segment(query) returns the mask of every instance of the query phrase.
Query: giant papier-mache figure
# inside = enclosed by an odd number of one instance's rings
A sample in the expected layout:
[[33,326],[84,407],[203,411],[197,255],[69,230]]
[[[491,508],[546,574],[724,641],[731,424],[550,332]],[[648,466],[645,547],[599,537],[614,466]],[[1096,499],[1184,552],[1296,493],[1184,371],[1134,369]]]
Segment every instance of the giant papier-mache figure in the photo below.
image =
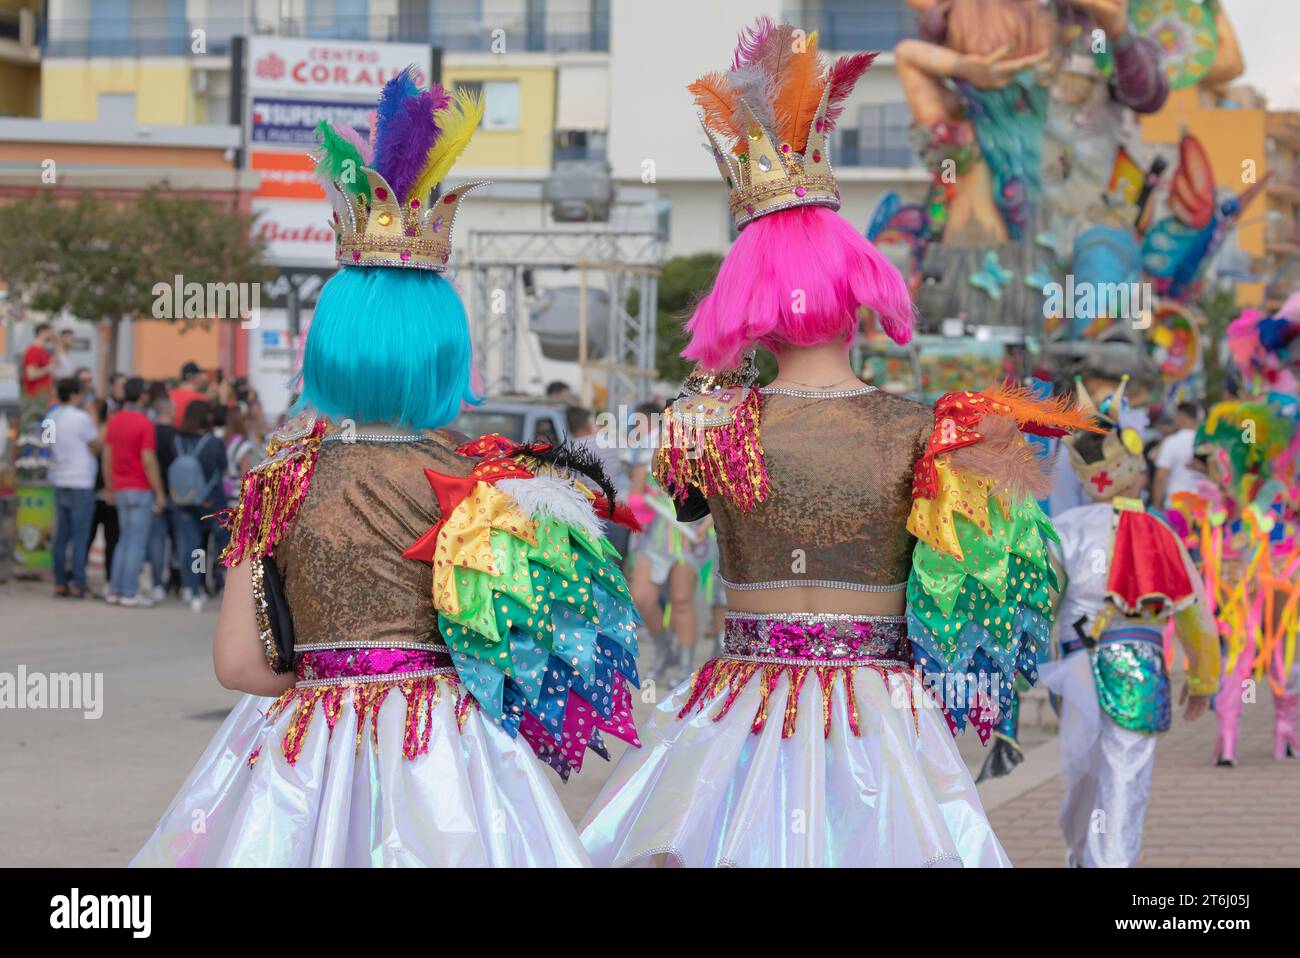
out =
[[[972,725],[986,739],[1020,674],[1032,679],[1048,638],[1053,580],[1045,546],[1055,533],[1033,498],[1043,492],[1042,464],[1021,431],[1057,435],[1088,426],[1088,418],[1067,403],[1038,402],[1014,386],[948,393],[933,408],[865,386],[848,371],[847,352],[861,306],[873,309],[896,342],[910,339],[911,312],[903,277],[837,213],[839,198],[828,139],[847,96],[874,56],[864,52],[829,63],[818,54],[816,37],[765,19],[743,33],[729,70],[707,74],[691,85],[739,234],[710,292],[694,310],[685,355],[700,364],[682,396],[667,409],[654,474],[676,498],[682,520],[714,517],[729,605],[722,651],[658,705],[639,753],[626,753],[583,823],[583,839],[597,864],[629,864],[664,855],[683,865],[1007,865],[950,732]],[[786,382],[784,369],[812,354],[844,365],[839,382]],[[773,350],[784,373],[767,388],[735,369],[754,345]]]
[[339,271],[323,289],[305,346],[301,416],[270,438],[266,459],[245,475],[224,560],[230,567],[216,654],[218,673],[235,687],[278,691],[244,697],[223,724],[134,863],[139,865],[536,866],[586,865],[589,861],[536,756],[567,778],[590,750],[604,754],[606,734],[637,744],[627,682],[636,683],[637,620],[616,554],[602,534],[608,521],[630,521],[598,466],[574,450],[487,436],[472,441],[443,429],[471,396],[469,331],[462,302],[442,273],[450,260],[455,215],[471,189],[440,186],[483,116],[482,102],[470,93],[418,88],[412,67],[384,86],[369,143],[348,129],[321,123],[317,170],[333,202]]
[[1139,119],[1162,108],[1172,91],[1196,87],[1215,92],[1244,69],[1232,25],[1218,0],[908,0],[918,13],[918,35],[896,46],[897,72],[914,119],[913,138],[933,181],[924,201],[907,205],[894,193],[882,200],[866,229],[873,241],[909,249],[913,289],[925,315],[1004,325],[1008,317],[1048,343],[1044,349],[1056,367],[1072,374],[1110,352],[1128,354],[1135,377],[1157,368],[1172,402],[1197,393],[1201,317],[1194,306],[1206,270],[1261,186],[1254,182],[1238,193],[1216,188],[1207,152],[1189,132],[1176,148],[1146,142]]
[[1044,681],[1061,699],[1061,758],[1066,794],[1059,817],[1072,864],[1084,867],[1135,867],[1138,860],[1158,737],[1170,727],[1173,704],[1162,636],[1171,619],[1189,660],[1186,694],[1193,697],[1188,714],[1194,718],[1218,688],[1219,647],[1199,575],[1175,531],[1161,516],[1146,509],[1139,498],[1147,470],[1138,433],[1125,425],[1124,383],[1097,408],[1080,382],[1081,401],[1108,429],[1103,435],[1087,434],[1065,440],[1071,462],[1092,502],[1054,516],[1060,541],[1050,548],[1063,585],[1054,636],[1057,660],[1041,667]]

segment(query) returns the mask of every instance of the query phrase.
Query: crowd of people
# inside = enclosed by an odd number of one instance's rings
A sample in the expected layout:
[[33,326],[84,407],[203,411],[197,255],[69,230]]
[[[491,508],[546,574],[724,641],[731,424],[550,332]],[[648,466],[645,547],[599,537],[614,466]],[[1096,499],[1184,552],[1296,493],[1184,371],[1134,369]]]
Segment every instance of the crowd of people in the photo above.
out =
[[[104,395],[97,394],[91,370],[70,364],[71,333],[42,323],[22,359],[23,402],[26,415],[40,418],[42,442],[50,448],[48,479],[54,490],[55,528],[53,543],[54,596],[82,600],[90,595],[86,574],[93,544],[102,533],[105,585],[98,598],[125,608],[148,608],[174,595],[197,612],[224,587],[224,569],[217,559],[229,537],[216,516],[237,498],[242,474],[258,460],[266,427],[257,394],[245,382],[201,369],[195,362],[185,362],[173,384],[112,372]],[[148,585],[141,585],[145,565],[149,570]]]

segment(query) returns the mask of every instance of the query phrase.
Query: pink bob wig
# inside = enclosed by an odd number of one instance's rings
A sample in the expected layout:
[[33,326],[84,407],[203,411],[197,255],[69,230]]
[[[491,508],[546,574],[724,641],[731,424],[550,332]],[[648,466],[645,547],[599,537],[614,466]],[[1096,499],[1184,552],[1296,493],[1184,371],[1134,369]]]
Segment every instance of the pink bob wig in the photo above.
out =
[[905,281],[894,266],[842,217],[828,208],[806,207],[769,214],[750,223],[740,234],[722,264],[711,291],[698,304],[686,327],[690,340],[681,356],[700,363],[710,371],[736,367],[747,349],[758,343],[770,350],[842,341],[847,347],[858,326],[857,310],[864,306],[876,311],[889,338],[901,344],[911,340],[913,315]]

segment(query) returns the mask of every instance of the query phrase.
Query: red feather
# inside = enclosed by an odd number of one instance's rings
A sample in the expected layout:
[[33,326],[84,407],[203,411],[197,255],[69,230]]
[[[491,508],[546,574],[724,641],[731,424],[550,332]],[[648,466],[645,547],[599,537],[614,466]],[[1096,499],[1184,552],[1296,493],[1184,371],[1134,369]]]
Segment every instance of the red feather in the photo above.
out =
[[830,91],[826,116],[825,130],[828,134],[833,130],[844,109],[843,102],[850,94],[858,81],[872,64],[878,52],[863,52],[839,58],[831,68],[828,79]]
[[[612,518],[614,522],[627,528],[634,532],[644,531],[642,525],[637,519],[628,505],[623,502],[616,502]],[[593,507],[597,515],[603,518],[610,517],[609,508],[609,501],[607,497],[599,496],[593,502]]]

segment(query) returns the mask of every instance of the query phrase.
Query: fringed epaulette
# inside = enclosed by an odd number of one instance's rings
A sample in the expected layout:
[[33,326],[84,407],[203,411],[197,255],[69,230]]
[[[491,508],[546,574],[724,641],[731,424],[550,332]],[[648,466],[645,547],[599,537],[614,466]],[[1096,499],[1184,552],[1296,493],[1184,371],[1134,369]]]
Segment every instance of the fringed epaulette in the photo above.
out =
[[[637,614],[620,567],[619,554],[604,536],[606,520],[631,521],[625,509],[610,505],[613,488],[594,460],[580,449],[546,444],[521,445],[499,436],[487,436],[458,447],[458,454],[478,460],[466,476],[424,470],[438,503],[439,521],[404,552],[404,557],[432,564],[432,600],[438,615],[438,629],[461,681],[487,716],[513,737],[521,734],[539,757],[566,779],[572,770],[580,770],[587,749],[608,758],[602,732],[638,746],[627,682],[637,684]],[[607,487],[605,496],[592,487]]]
[[1075,429],[1094,429],[1088,416],[1065,400],[1036,400],[1028,391],[1010,385],[945,394],[935,405],[935,426],[915,470],[912,508],[907,527],[918,539],[908,584],[908,619],[916,660],[923,673],[997,675],[997,698],[942,703],[952,728],[961,729],[969,719],[985,742],[1003,710],[1011,708],[1016,672],[1034,683],[1037,663],[1046,650],[1051,623],[1051,591],[1058,587],[1047,556],[1046,541],[1056,539],[1055,529],[1034,500],[1051,490],[1047,466],[1022,433],[1060,437]]
[[693,486],[705,497],[722,497],[747,511],[767,498],[768,480],[760,435],[761,397],[757,389],[744,386],[726,386],[696,395],[683,396],[665,410],[659,448],[655,456],[654,475],[659,484],[678,500],[685,500]]
[[267,457],[247,472],[242,481],[238,504],[224,519],[232,538],[220,558],[227,566],[233,566],[250,557],[263,558],[270,555],[296,514],[309,489],[326,423],[313,417],[300,417],[269,436],[266,447]]

